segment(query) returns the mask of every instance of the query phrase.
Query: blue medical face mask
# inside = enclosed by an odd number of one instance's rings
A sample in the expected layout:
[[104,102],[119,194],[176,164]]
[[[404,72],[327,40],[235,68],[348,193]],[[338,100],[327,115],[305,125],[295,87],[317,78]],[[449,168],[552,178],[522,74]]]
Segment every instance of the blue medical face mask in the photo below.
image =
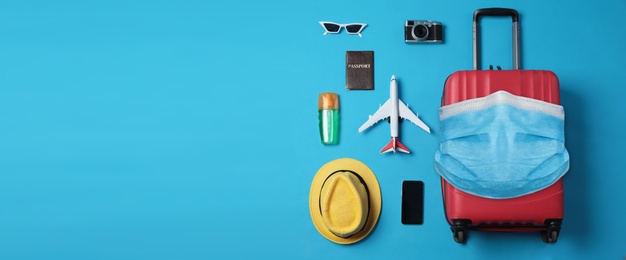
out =
[[457,188],[471,194],[483,197],[500,199],[518,197],[544,189],[554,183],[566,173],[569,168],[569,155],[564,146],[564,114],[563,107],[538,100],[513,95],[505,91],[500,91],[485,97],[468,100],[440,108],[440,147],[435,156],[435,166],[438,173],[447,181]]

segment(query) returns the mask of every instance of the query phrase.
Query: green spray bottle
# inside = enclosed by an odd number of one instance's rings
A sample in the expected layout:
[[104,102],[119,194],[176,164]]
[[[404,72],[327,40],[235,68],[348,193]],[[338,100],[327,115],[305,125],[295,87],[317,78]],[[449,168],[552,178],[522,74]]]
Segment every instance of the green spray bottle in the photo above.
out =
[[337,144],[339,136],[339,105],[338,94],[329,92],[325,92],[318,95],[318,111],[319,125],[321,141],[324,144]]

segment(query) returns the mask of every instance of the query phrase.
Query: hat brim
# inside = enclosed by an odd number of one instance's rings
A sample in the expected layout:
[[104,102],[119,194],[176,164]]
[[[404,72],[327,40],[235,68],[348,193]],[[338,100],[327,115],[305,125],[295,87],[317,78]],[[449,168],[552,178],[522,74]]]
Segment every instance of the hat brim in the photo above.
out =
[[[312,220],[318,232],[328,239],[336,243],[343,244],[350,244],[358,242],[367,236],[374,228],[380,215],[382,204],[380,188],[377,178],[369,167],[357,160],[349,158],[340,158],[332,161],[326,164],[319,169],[314,178],[311,186],[309,200],[309,207]],[[325,224],[319,208],[320,202],[320,194],[323,184],[330,175],[338,171],[351,171],[359,175],[366,185],[368,190],[369,204],[369,213],[365,224],[359,232],[347,238],[343,238],[335,235],[327,228]]]

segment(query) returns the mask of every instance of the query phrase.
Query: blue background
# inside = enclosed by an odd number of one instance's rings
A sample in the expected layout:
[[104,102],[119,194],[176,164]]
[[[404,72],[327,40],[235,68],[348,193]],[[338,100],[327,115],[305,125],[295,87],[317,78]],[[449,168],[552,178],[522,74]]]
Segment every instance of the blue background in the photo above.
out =
[[[0,259],[181,259],[250,258],[333,259],[349,258],[426,259],[461,257],[468,259],[622,259],[626,256],[624,175],[626,51],[625,0],[595,1],[375,1],[161,1],[4,1],[0,2]],[[566,110],[566,145],[571,155],[571,169],[565,177],[565,220],[558,244],[544,244],[537,233],[519,234],[472,232],[466,245],[454,243],[443,213],[438,175],[434,171],[433,156],[437,146],[438,110],[444,79],[455,70],[471,69],[471,19],[474,9],[493,6],[516,8],[521,14],[522,68],[552,70],[560,77],[563,104]],[[337,245],[323,238],[312,224],[307,206],[310,184],[315,173],[326,162],[346,156],[366,163],[379,178],[384,204],[377,228],[365,240],[353,245]],[[378,154],[379,149],[389,141],[389,128],[384,122],[359,135],[357,129],[389,96],[388,82],[393,73],[399,80],[400,97],[434,130],[430,135],[410,124],[401,124],[401,138],[412,154]],[[484,21],[484,63],[510,68],[510,19],[487,17]],[[375,50],[375,91],[346,91],[344,62],[346,50]],[[326,91],[339,92],[341,105],[340,145],[325,146],[320,143],[317,116],[317,94]],[[425,184],[425,224],[404,226],[400,221],[401,186],[402,180],[422,180]],[[410,45],[403,42],[403,27],[405,19],[432,19],[445,23],[445,44]],[[367,22],[362,38],[343,33],[324,36],[318,21]]]

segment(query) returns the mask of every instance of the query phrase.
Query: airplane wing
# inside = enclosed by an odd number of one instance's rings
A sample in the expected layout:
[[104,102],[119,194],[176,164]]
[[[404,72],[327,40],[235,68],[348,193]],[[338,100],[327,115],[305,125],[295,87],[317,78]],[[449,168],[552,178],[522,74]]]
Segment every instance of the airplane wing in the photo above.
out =
[[430,130],[428,126],[418,118],[418,116],[411,111],[401,100],[398,100],[399,111],[399,116],[402,118],[407,119],[413,123],[427,132],[430,133]]
[[391,104],[390,100],[387,100],[374,114],[369,117],[369,118],[358,130],[359,133],[363,131],[376,123],[381,120],[386,118],[390,116],[391,112]]

